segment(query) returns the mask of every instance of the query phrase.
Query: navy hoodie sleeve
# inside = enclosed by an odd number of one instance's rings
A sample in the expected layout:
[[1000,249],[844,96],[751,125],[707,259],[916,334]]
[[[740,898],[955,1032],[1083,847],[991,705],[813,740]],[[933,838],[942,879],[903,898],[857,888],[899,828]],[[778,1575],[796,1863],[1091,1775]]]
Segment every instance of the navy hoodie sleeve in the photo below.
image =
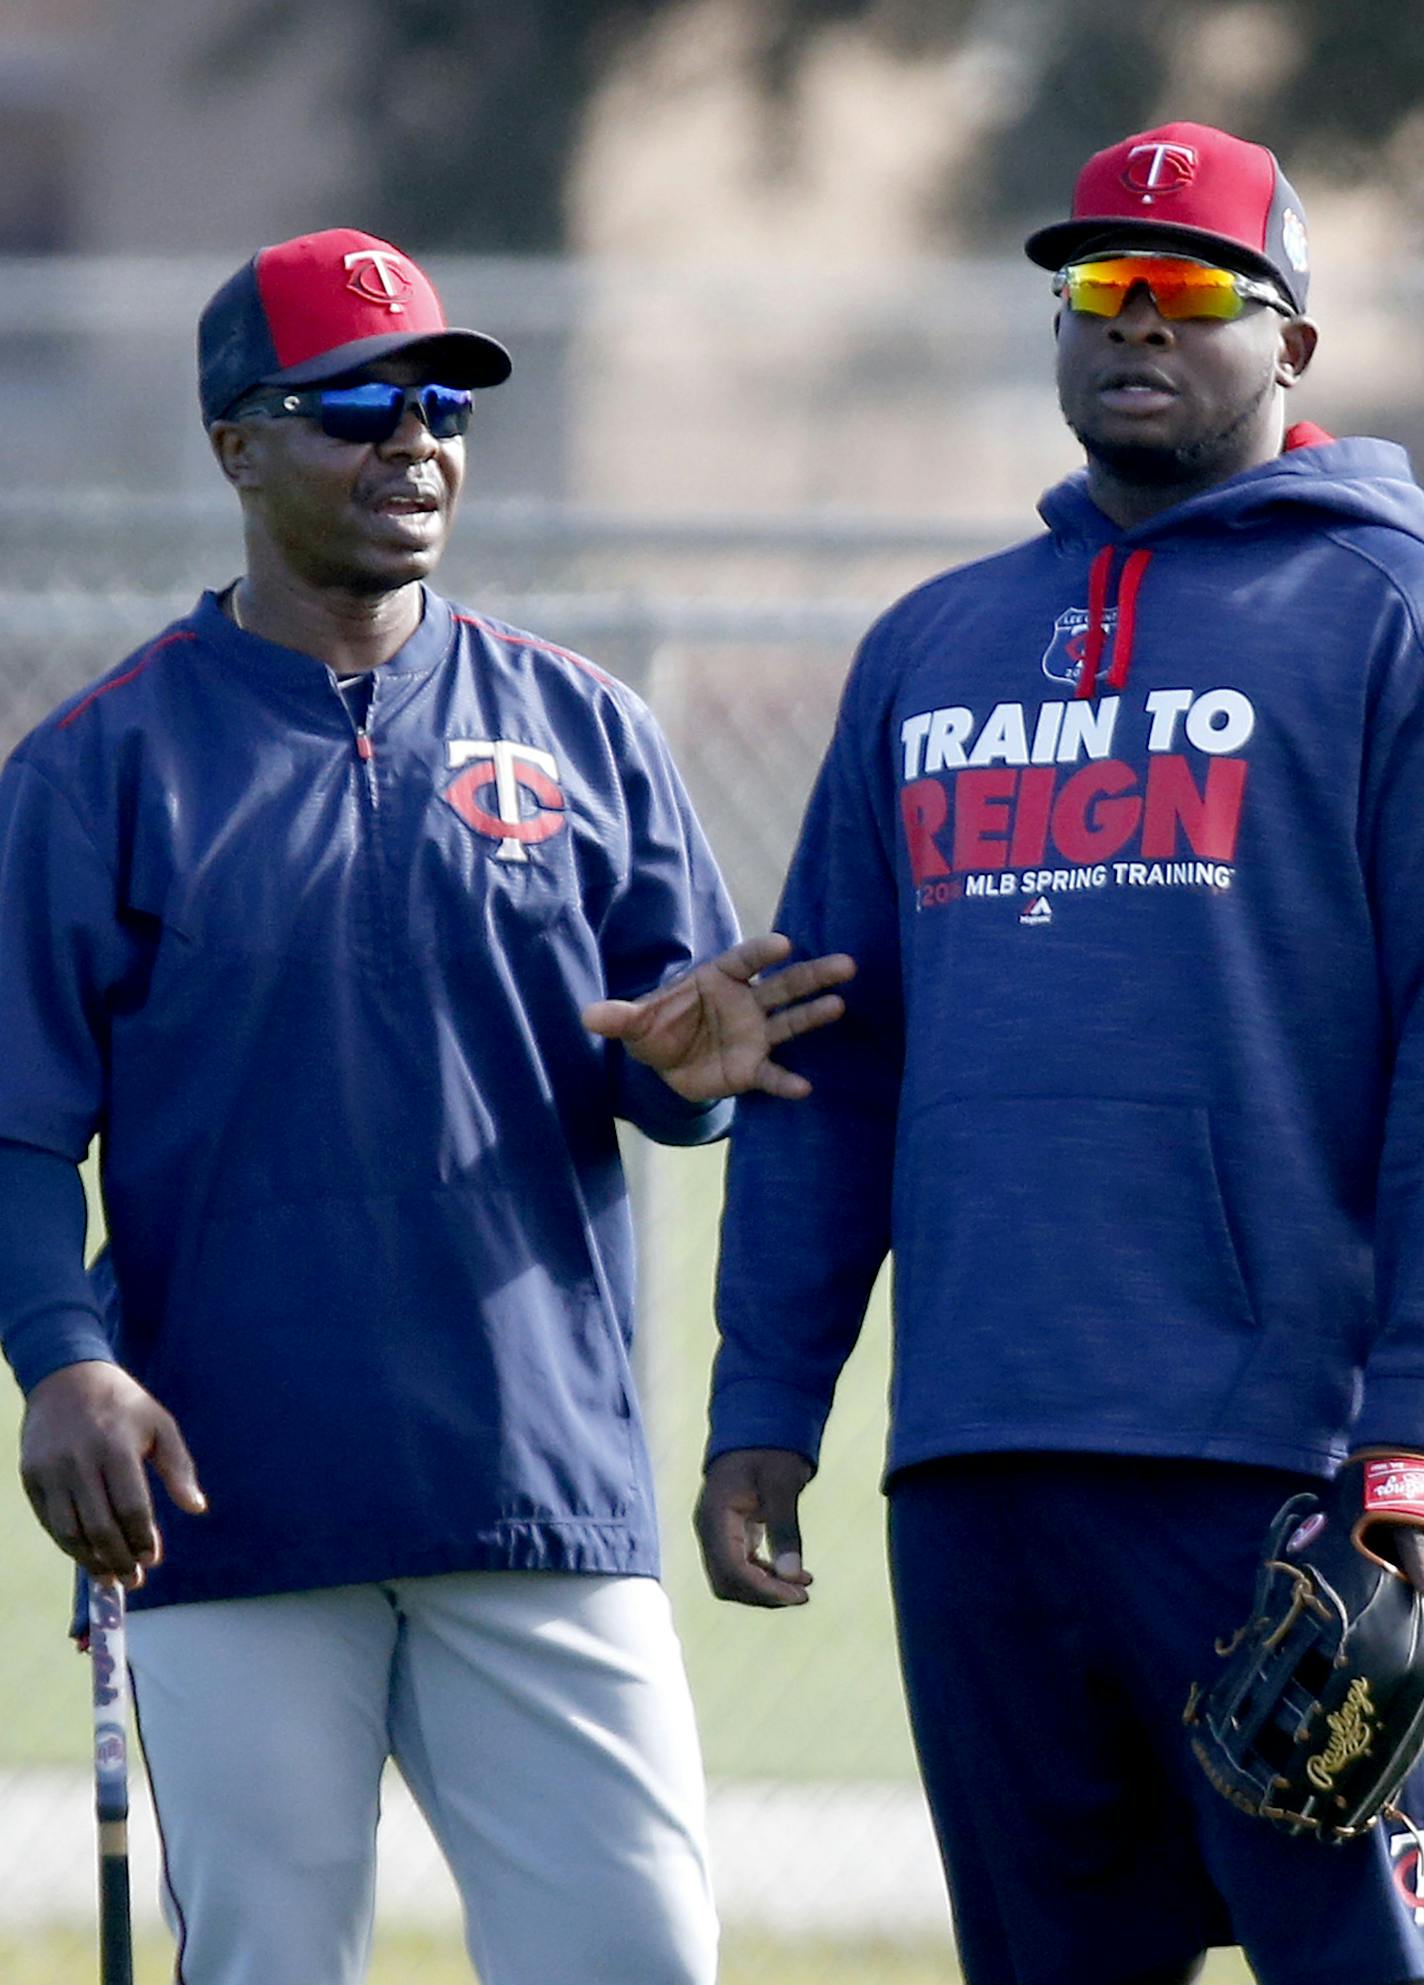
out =
[[1415,627],[1396,653],[1373,713],[1362,817],[1363,856],[1376,925],[1383,988],[1394,1051],[1377,1197],[1376,1250],[1379,1330],[1366,1365],[1363,1410],[1353,1435],[1356,1446],[1397,1445],[1424,1450],[1424,906],[1424,643]]
[[892,1167],[904,1037],[893,843],[893,780],[881,698],[880,640],[872,633],[847,686],[835,734],[812,795],[777,919],[801,956],[844,950],[857,959],[857,977],[845,988],[846,1016],[834,1026],[806,1037],[783,1058],[810,1078],[814,1093],[800,1102],[753,1096],[742,1099],[732,1140],[718,1279],[718,1319],[722,1342],[714,1368],[708,1458],[731,1449],[766,1445],[798,1451],[814,1462],[840,1370],[856,1341],[870,1291],[889,1247]]
[[[737,942],[736,919],[722,879],[661,731],[641,705],[634,705],[639,724],[630,733],[620,768],[628,838],[627,873],[602,923],[600,943],[609,998],[634,999]],[[725,1137],[733,1115],[730,1101],[685,1101],[656,1072],[631,1059],[615,1044],[610,1050],[616,1113],[659,1143],[694,1146]]]

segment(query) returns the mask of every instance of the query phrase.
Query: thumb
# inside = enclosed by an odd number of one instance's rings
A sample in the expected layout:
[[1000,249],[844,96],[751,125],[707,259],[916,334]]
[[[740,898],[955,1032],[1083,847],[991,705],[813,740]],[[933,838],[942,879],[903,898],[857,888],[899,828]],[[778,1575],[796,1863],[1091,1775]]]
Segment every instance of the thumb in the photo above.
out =
[[204,1514],[208,1507],[207,1499],[198,1482],[195,1463],[173,1417],[165,1412],[157,1421],[150,1461],[176,1505],[191,1514]]
[[605,999],[592,1003],[583,1009],[581,1015],[582,1023],[588,1031],[609,1039],[620,1039],[631,1031],[639,1015],[639,1007],[633,1002],[611,999]]
[[778,1474],[761,1484],[761,1502],[766,1534],[766,1546],[775,1574],[780,1578],[795,1579],[803,1576],[802,1541],[799,1523],[799,1504],[800,1484],[790,1477]]

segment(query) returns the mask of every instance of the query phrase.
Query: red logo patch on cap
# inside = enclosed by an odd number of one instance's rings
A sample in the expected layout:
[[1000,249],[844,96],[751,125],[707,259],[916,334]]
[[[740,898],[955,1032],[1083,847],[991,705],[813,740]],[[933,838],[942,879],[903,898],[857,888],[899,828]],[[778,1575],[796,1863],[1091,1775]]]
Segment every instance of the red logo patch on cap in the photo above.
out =
[[401,314],[405,308],[403,300],[413,294],[414,282],[402,257],[387,249],[372,248],[352,251],[343,257],[343,265],[349,273],[348,288],[365,300],[382,304],[394,314]]
[[1182,143],[1157,141],[1137,144],[1129,150],[1122,176],[1123,182],[1129,189],[1150,197],[1176,192],[1191,184],[1197,173],[1198,154],[1194,147]]

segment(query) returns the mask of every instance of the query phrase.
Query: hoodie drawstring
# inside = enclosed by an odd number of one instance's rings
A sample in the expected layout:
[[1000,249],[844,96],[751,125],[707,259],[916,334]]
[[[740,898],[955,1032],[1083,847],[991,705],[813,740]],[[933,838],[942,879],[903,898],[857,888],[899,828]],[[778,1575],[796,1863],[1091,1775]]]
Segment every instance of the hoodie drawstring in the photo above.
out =
[[[1103,547],[1094,557],[1089,571],[1087,639],[1075,695],[1078,699],[1091,698],[1096,692],[1098,674],[1106,641],[1106,618],[1109,590],[1116,549],[1111,545]],[[1119,690],[1125,685],[1132,658],[1137,596],[1152,552],[1140,549],[1127,554],[1120,577],[1113,643],[1113,659],[1106,678],[1106,686]]]

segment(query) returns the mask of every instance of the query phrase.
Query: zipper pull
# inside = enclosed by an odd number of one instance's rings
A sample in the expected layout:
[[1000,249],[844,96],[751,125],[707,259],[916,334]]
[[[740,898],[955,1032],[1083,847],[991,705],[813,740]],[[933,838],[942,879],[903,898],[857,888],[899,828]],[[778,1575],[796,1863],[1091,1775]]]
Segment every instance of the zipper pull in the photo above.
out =
[[356,744],[358,755],[363,761],[370,761],[373,755],[373,749],[371,740],[366,730],[362,728],[356,733]]

